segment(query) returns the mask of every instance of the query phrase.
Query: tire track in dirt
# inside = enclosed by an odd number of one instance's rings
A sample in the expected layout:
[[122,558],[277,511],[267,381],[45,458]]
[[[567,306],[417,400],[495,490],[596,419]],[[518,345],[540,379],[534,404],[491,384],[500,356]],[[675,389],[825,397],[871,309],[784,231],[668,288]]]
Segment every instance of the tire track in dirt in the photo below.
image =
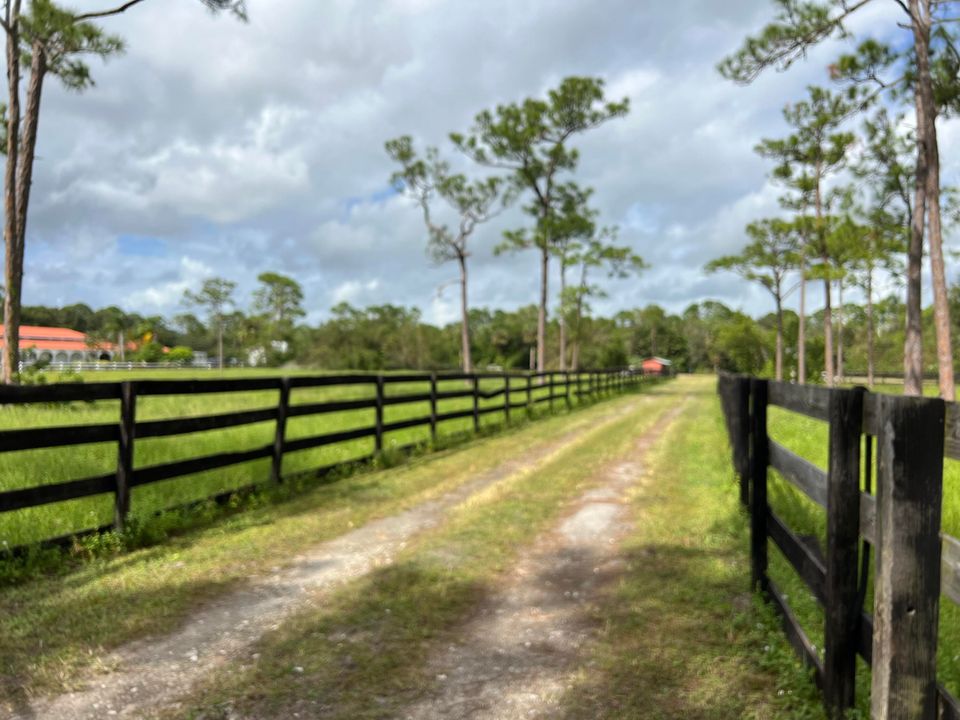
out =
[[109,717],[137,718],[156,711],[188,691],[195,682],[240,655],[266,632],[277,628],[291,614],[322,599],[322,593],[391,563],[393,556],[415,536],[440,524],[450,509],[498,483],[536,469],[630,413],[649,396],[642,396],[602,415],[589,425],[567,432],[481,474],[445,494],[396,515],[376,520],[297,556],[292,564],[270,575],[253,578],[243,587],[211,602],[191,616],[180,629],[169,635],[129,643],[103,658],[103,665],[113,671],[89,680],[85,689],[30,701],[30,706],[14,709],[14,720],[82,720]]
[[568,516],[525,551],[503,586],[464,630],[458,641],[431,661],[431,671],[436,679],[432,694],[394,716],[406,720],[464,719],[477,720],[513,720],[556,716],[558,702],[571,685],[580,664],[580,650],[596,630],[589,620],[588,606],[598,600],[602,587],[623,573],[624,564],[618,555],[619,543],[630,527],[626,503],[631,487],[644,482],[644,458],[651,447],[686,407],[686,399],[663,416],[652,429],[643,434],[625,457],[605,468],[601,482],[572,503]]

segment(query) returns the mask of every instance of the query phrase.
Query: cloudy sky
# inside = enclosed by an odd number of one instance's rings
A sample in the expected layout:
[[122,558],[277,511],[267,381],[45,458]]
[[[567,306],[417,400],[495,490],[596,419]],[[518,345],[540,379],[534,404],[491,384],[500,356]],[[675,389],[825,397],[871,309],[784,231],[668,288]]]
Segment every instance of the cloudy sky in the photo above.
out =
[[[447,133],[467,129],[478,110],[544,93],[569,74],[603,77],[610,97],[631,99],[631,113],[577,140],[583,158],[577,178],[594,188],[603,223],[620,225],[621,235],[653,268],[637,279],[612,283],[602,313],[656,302],[673,311],[710,296],[757,314],[769,310],[763,293],[730,276],[702,274],[703,262],[741,247],[745,222],[777,212],[778,188],[768,181],[769,164],[751,152],[759,137],[783,135],[782,105],[801,97],[808,83],[826,84],[825,68],[841,47],[837,42],[817,50],[785,74],[769,73],[747,88],[721,79],[714,65],[772,16],[770,0],[524,0],[249,0],[249,24],[211,15],[195,0],[153,0],[103,24],[128,40],[128,53],[107,63],[92,62],[97,86],[79,96],[50,83],[43,110],[29,228],[24,302],[31,304],[117,304],[132,312],[170,315],[183,311],[181,296],[211,275],[235,280],[244,303],[264,270],[290,274],[304,285],[310,321],[320,321],[338,301],[419,306],[427,320],[446,323],[457,315],[453,267],[430,265],[420,215],[409,200],[391,192],[384,141],[403,133],[452,153]],[[537,263],[532,252],[493,257],[501,230],[526,221],[510,212],[473,238],[472,304],[510,308],[536,301]],[[854,29],[890,28],[897,12],[895,3],[881,0],[855,21]],[[945,122],[941,147],[948,176],[952,171],[960,132]],[[103,2],[73,0],[77,9],[101,8]]]

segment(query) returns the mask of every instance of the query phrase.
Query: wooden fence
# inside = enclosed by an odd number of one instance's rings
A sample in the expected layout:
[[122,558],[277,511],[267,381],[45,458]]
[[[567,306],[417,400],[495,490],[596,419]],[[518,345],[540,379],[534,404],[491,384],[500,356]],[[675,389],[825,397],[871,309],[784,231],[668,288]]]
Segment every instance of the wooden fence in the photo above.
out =
[[[960,406],[935,399],[872,394],[862,389],[831,389],[722,374],[718,386],[743,501],[750,513],[752,583],[768,598],[781,617],[785,633],[805,663],[812,668],[831,717],[838,718],[854,704],[856,656],[860,655],[871,668],[870,716],[887,720],[960,720],[958,701],[938,683],[936,665],[940,595],[960,604],[960,541],[941,532],[943,457],[960,459]],[[826,472],[767,437],[767,409],[770,404],[829,423],[829,460]],[[821,656],[798,622],[784,594],[767,574],[768,541],[772,541],[806,584],[824,610],[824,648]],[[767,468],[774,468],[780,475],[826,511],[826,548],[821,551],[818,540],[798,535],[767,505]],[[873,581],[873,614],[864,612],[865,588]],[[870,493],[876,448],[876,494]],[[870,578],[869,548],[876,553],[873,574]]]
[[[286,454],[364,438],[373,438],[373,454],[349,462],[370,460],[383,450],[386,433],[426,425],[435,441],[439,423],[460,418],[472,418],[474,431],[479,429],[482,415],[500,412],[509,423],[511,411],[529,411],[539,403],[565,402],[566,406],[633,388],[645,380],[640,374],[627,369],[529,374],[486,373],[468,374],[440,373],[337,375],[237,379],[153,380],[37,386],[0,386],[0,405],[18,405],[119,400],[119,418],[112,423],[0,430],[0,453],[101,443],[117,443],[117,460],[115,472],[62,482],[39,484],[0,491],[0,515],[18,510],[108,493],[114,496],[113,524],[82,530],[44,541],[63,545],[77,536],[112,529],[122,530],[129,515],[131,488],[260,459],[271,459],[270,479],[215,496],[218,501],[238,491],[249,491],[268,482],[283,483],[283,459]],[[273,441],[263,446],[189,458],[167,463],[139,467],[134,464],[135,443],[140,439],[178,436],[272,421],[276,424]],[[243,393],[268,390],[280,392],[277,406],[211,415],[144,421],[137,419],[137,399],[142,397],[223,393]],[[290,418],[345,412],[360,409],[374,409],[374,425],[288,440],[287,423]],[[292,404],[290,391],[300,388],[328,388],[339,386],[372,386],[372,397]],[[413,403],[429,403],[429,415],[385,423],[384,408]],[[390,384],[429,383],[429,393],[390,394],[385,390]],[[438,413],[438,401],[456,398],[473,399],[468,408]],[[464,381],[465,389],[438,390],[438,383],[453,380]],[[481,380],[500,379],[503,386],[491,391],[481,391]],[[503,397],[502,404],[481,406],[480,401]],[[312,472],[328,471],[338,466],[327,466]]]

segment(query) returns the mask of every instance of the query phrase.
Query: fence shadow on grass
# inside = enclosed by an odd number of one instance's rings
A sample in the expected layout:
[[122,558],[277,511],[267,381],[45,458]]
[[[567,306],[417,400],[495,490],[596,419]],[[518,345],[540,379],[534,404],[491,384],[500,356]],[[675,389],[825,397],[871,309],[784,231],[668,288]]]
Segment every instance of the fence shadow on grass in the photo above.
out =
[[750,593],[740,576],[717,572],[715,568],[744,562],[744,551],[737,547],[710,549],[664,544],[629,547],[623,554],[630,569],[619,583],[610,586],[595,618],[599,641],[590,666],[583,666],[561,700],[559,710],[550,716],[564,720],[642,718],[649,720],[669,720],[679,718],[719,720],[777,716],[764,698],[774,683],[769,673],[757,668],[758,640]]
[[189,714],[192,703],[201,702],[204,713],[229,712],[258,717],[262,711],[282,718],[299,711],[302,716],[321,715],[328,718],[395,717],[391,710],[414,702],[434,678],[428,671],[432,650],[455,638],[465,619],[492,591],[486,585],[462,578],[433,563],[410,561],[373,571],[348,593],[339,593],[322,604],[293,616],[250,648],[258,660],[209,679],[194,691],[185,705]]

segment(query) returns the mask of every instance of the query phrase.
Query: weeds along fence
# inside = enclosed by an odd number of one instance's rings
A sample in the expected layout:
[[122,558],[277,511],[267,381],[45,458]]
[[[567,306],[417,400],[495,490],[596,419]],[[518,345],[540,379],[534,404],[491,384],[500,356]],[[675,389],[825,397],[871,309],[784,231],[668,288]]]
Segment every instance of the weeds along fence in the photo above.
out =
[[[11,537],[14,520],[29,527],[31,548],[36,542],[66,544],[79,535],[125,528],[131,513],[131,496],[141,488],[191,476],[193,503],[204,498],[221,501],[237,493],[284,482],[292,476],[319,475],[346,465],[372,460],[384,451],[388,437],[415,440],[402,446],[391,440],[391,449],[408,450],[437,439],[439,426],[480,431],[482,418],[498,414],[508,424],[512,413],[532,413],[540,404],[570,406],[637,387],[645,378],[628,368],[578,372],[447,374],[363,374],[234,379],[162,380],[0,387],[0,422],[12,427],[0,430],[0,550],[24,551],[2,539]],[[253,482],[204,495],[209,486],[198,482],[214,471],[241,465],[254,468]],[[317,449],[350,446],[325,465],[288,471],[284,463]],[[109,419],[105,422],[65,425],[63,408],[75,408],[81,419]],[[81,503],[65,533],[61,522],[49,520],[49,514],[62,515]],[[76,479],[55,479],[57,474],[75,477],[99,461],[106,471]],[[271,405],[237,408],[236,397],[252,402],[269,398]],[[165,496],[150,503],[149,511],[173,509]],[[98,448],[89,463],[78,445]],[[38,509],[53,507],[37,530]],[[315,420],[290,433],[291,424],[311,418]],[[256,425],[256,433],[237,436],[238,429]],[[216,443],[203,442],[213,431],[222,431]],[[160,418],[152,403],[165,398]],[[147,447],[163,438],[169,439],[162,448]],[[138,401],[148,409],[146,420],[138,411]],[[208,413],[231,406],[231,412]],[[112,508],[103,501],[112,495]]]
[[[959,702],[937,682],[937,651],[941,593],[952,603],[960,603],[960,541],[941,532],[944,457],[960,458],[960,407],[942,400],[874,394],[861,389],[829,389],[722,374],[718,384],[743,504],[749,508],[752,584],[767,597],[780,616],[787,637],[805,663],[812,668],[831,717],[840,718],[854,703],[857,654],[870,666],[870,716],[893,720],[960,719]],[[767,416],[771,405],[829,423],[829,460],[826,472],[768,437]],[[816,598],[824,613],[822,656],[807,636],[784,594],[768,576],[768,541],[772,541]],[[826,512],[826,543],[822,551],[818,539],[797,533],[769,507],[768,498],[768,468],[772,468]],[[872,615],[864,611],[865,599],[872,588]],[[870,495],[875,467],[876,493]],[[869,555],[871,546],[876,556],[871,565]]]

